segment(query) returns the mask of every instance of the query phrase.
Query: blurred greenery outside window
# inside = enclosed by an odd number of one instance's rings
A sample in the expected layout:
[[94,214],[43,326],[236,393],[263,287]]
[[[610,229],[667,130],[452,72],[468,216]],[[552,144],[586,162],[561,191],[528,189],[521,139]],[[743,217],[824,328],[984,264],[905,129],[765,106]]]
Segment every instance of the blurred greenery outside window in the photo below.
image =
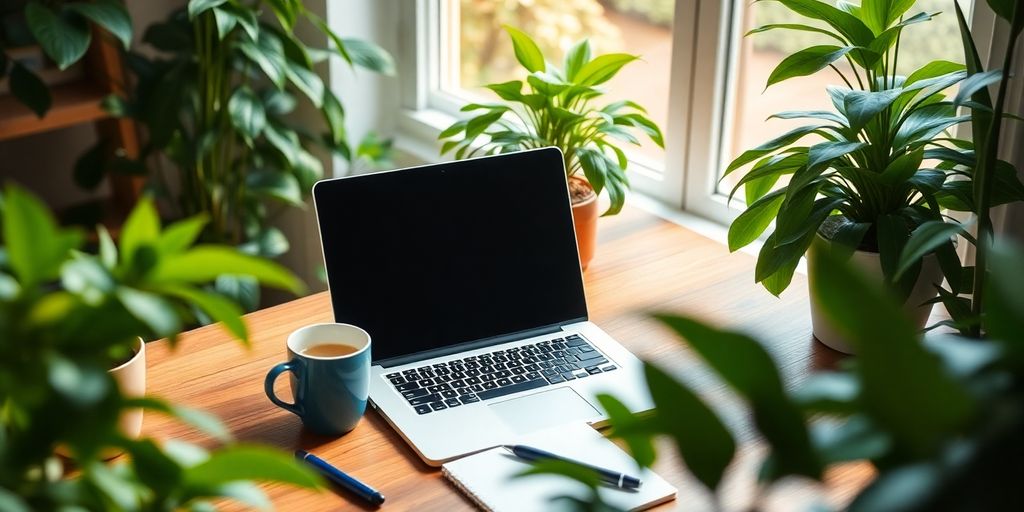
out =
[[[509,40],[501,28],[503,24],[513,25],[534,37],[549,60],[560,63],[566,50],[577,40],[588,37],[596,53],[623,52],[641,55],[642,60],[607,84],[610,102],[627,98],[639,101],[650,110],[650,117],[664,129],[668,129],[669,98],[674,86],[670,82],[675,0],[447,0],[447,42],[440,85],[442,90],[463,98],[493,100],[497,97],[481,85],[521,78]],[[713,173],[716,181],[727,163],[746,150],[799,124],[800,120],[766,120],[771,114],[785,110],[832,109],[826,90],[827,85],[843,85],[838,76],[824,71],[764,90],[770,72],[787,55],[810,46],[829,43],[826,37],[816,33],[772,32],[743,37],[751,28],[772,23],[792,23],[817,24],[773,2],[732,1],[730,43],[735,61],[729,62],[724,105],[717,106],[723,118]],[[927,23],[907,28],[900,43],[900,70],[905,74],[934,59],[964,62],[951,2],[958,1],[966,13],[972,12],[974,0],[918,0],[907,16],[923,11],[944,13]],[[666,152],[648,141],[632,153],[662,170]],[[718,192],[727,194],[741,173],[735,173],[717,187]],[[666,133],[667,147],[686,134]],[[683,169],[663,169],[667,173],[681,173]],[[688,30],[691,24],[678,24]],[[838,0],[824,0],[834,5]]]

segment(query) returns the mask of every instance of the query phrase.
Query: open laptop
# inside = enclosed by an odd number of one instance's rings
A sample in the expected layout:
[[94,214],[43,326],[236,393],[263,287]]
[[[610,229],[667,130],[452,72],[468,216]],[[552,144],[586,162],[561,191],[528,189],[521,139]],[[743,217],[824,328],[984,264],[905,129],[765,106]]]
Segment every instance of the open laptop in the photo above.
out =
[[599,423],[605,420],[595,395],[610,392],[636,412],[653,408],[638,359],[594,324],[589,322],[562,154],[556,147],[321,181],[314,186],[314,198],[335,319],[364,328],[372,337],[371,403],[428,464],[436,466],[460,456],[510,442],[522,434],[572,421]]

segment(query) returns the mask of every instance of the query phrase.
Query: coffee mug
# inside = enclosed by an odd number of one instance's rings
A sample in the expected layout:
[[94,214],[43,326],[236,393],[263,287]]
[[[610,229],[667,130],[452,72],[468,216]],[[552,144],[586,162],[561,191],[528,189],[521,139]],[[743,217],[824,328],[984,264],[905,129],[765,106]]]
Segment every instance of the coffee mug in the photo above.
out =
[[[316,433],[326,435],[341,435],[353,429],[364,413],[368,399],[371,358],[371,337],[365,330],[349,324],[315,324],[298,329],[289,336],[287,342],[288,362],[278,364],[268,372],[265,381],[265,393],[274,404],[299,416],[306,428]],[[291,388],[295,403],[286,403],[274,394],[274,383],[277,377],[285,371],[291,372]]]

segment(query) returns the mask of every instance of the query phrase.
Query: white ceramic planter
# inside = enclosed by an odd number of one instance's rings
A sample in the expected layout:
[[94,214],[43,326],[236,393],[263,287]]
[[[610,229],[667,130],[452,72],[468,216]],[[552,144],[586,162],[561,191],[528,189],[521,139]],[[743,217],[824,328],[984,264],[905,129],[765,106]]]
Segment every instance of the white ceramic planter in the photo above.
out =
[[[145,344],[142,338],[137,338],[134,355],[130,360],[119,366],[108,371],[116,382],[121,392],[122,396],[132,398],[140,398],[145,395],[146,383],[146,369]],[[122,433],[130,438],[138,438],[141,433],[143,416],[143,409],[126,410],[119,419],[119,429]]]
[[[906,312],[918,328],[924,329],[932,310],[932,304],[922,305],[938,295],[934,285],[943,283],[943,275],[937,259],[933,254],[928,254],[923,260],[921,272],[904,306]],[[848,354],[856,353],[853,347],[837,332],[820,307],[820,300],[814,291],[813,283],[810,287],[810,306],[814,337],[827,346],[838,351]],[[854,266],[870,277],[877,278],[880,283],[883,279],[883,274],[878,253],[857,250],[851,257],[851,261]],[[818,235],[811,246],[810,251],[817,251],[827,247],[831,242]],[[816,263],[816,257],[807,257],[809,283],[815,274],[813,267]]]

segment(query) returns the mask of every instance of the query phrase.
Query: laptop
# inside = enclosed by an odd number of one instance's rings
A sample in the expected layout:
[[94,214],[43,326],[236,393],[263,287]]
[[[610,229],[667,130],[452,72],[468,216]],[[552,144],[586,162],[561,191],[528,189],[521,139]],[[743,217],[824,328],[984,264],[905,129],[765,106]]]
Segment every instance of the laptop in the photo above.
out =
[[562,154],[556,147],[320,181],[313,192],[335,321],[363,327],[373,338],[369,401],[428,465],[437,466],[452,459],[509,442],[527,433],[582,420],[600,427],[606,418],[595,396],[611,392],[636,413],[654,408],[637,358],[589,320]]

